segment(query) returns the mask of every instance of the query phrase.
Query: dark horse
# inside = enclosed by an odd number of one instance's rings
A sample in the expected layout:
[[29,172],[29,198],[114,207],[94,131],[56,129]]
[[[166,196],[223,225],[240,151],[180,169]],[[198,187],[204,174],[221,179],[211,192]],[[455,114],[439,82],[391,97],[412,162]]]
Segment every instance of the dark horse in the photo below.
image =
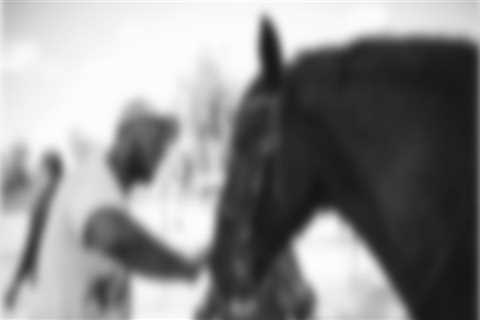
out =
[[365,240],[382,265],[415,319],[474,319],[476,302],[476,217],[475,213],[476,141],[476,77],[477,55],[475,46],[467,41],[418,38],[400,39],[364,39],[344,48],[331,48],[304,53],[291,66],[283,66],[279,43],[271,22],[264,18],[260,34],[260,74],[245,95],[236,120],[231,148],[232,152],[225,188],[220,202],[212,264],[215,280],[226,300],[247,302],[254,298],[275,257],[309,221],[317,207],[334,205]]

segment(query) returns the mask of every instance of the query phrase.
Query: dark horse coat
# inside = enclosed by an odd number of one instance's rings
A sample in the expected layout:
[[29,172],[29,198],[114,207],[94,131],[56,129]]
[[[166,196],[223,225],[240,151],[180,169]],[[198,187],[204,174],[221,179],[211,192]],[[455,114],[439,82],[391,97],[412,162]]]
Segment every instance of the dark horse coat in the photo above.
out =
[[475,213],[476,141],[476,79],[477,53],[474,45],[460,40],[430,39],[364,39],[344,48],[330,48],[303,53],[291,66],[283,67],[277,36],[271,24],[265,19],[260,38],[261,71],[259,76],[245,95],[239,111],[232,143],[232,158],[220,207],[213,264],[214,273],[225,295],[233,299],[248,299],[253,297],[272,260],[310,218],[315,208],[325,205],[334,205],[366,241],[381,263],[415,319],[474,319],[476,302],[476,217]]

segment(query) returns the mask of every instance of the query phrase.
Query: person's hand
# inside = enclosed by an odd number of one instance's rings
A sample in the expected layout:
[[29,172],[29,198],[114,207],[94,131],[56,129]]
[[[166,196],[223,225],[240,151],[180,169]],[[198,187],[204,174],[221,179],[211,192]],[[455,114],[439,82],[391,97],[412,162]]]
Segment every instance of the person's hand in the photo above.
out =
[[195,258],[196,264],[197,264],[199,268],[201,268],[208,265],[211,259],[211,251],[207,249],[198,254],[199,255]]
[[203,252],[191,260],[189,267],[188,274],[189,279],[193,281],[194,280],[196,279],[203,268],[205,266],[206,266],[210,256],[209,252]]
[[4,300],[3,303],[6,310],[10,310],[15,306],[18,294],[19,288],[18,284],[14,282],[8,289],[5,293],[3,300]]

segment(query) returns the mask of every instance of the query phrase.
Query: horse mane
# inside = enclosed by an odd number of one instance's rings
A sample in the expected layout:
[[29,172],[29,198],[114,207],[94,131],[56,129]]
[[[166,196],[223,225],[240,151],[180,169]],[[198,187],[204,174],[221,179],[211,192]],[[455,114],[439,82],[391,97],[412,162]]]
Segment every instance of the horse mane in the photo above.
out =
[[398,84],[420,88],[444,88],[462,90],[475,88],[465,88],[464,83],[474,83],[471,78],[475,78],[477,49],[475,44],[465,39],[449,39],[416,37],[408,38],[387,38],[377,37],[360,39],[347,46],[339,47],[327,47],[305,51],[297,59],[289,69],[287,79],[293,77],[295,82],[300,78],[310,74],[315,75],[317,80],[333,81],[340,86],[345,86],[351,83],[367,82],[372,83]]

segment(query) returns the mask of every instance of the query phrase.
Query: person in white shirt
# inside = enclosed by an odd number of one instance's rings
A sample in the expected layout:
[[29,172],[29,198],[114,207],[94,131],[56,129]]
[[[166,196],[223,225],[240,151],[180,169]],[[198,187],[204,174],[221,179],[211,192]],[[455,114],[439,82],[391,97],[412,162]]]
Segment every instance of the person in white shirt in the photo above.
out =
[[177,129],[175,119],[168,117],[160,117],[143,108],[138,112],[125,116],[117,131],[114,145],[108,154],[92,152],[85,158],[82,166],[62,180],[49,208],[50,212],[39,251],[36,281],[26,302],[29,316],[35,317],[87,319],[128,318],[130,314],[129,301],[129,274],[133,272],[153,277],[163,277],[193,280],[203,262],[203,258],[188,258],[172,250],[150,234],[129,215],[125,200],[126,196],[135,184],[149,182],[157,165],[175,136]]

